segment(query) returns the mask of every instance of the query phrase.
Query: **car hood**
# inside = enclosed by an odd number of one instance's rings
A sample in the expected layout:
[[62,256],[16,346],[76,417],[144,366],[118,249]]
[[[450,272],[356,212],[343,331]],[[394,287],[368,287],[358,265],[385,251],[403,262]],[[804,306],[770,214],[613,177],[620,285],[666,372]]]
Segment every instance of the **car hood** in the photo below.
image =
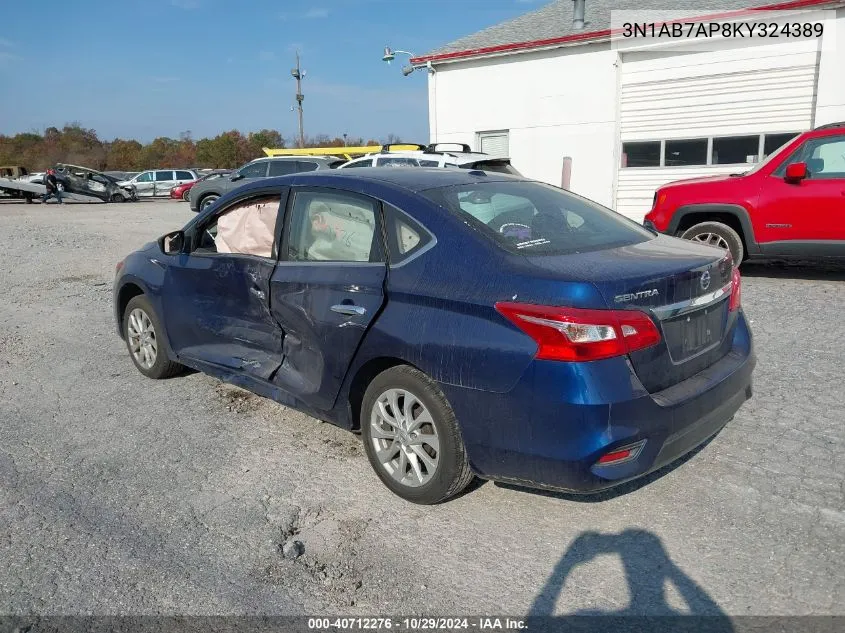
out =
[[728,174],[721,174],[723,175],[706,176],[679,180],[668,183],[661,188],[702,184],[729,182],[736,182],[740,176],[732,176]]

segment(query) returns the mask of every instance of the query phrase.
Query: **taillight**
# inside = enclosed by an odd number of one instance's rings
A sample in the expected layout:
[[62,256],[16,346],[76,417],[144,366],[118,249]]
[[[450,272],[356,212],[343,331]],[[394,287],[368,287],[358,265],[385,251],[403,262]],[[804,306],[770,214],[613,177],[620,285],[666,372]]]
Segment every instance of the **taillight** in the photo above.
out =
[[535,358],[543,360],[576,361],[589,361],[619,356],[655,345],[660,341],[660,333],[651,318],[643,312],[623,310],[600,310],[545,306],[506,302],[500,302],[495,305],[496,310],[529,336],[537,343],[538,349]]
[[115,271],[116,274],[120,272],[124,266],[124,260],[121,260],[116,264]]
[[732,269],[731,293],[729,305],[729,310],[732,312],[738,310],[741,306],[741,276],[737,266]]

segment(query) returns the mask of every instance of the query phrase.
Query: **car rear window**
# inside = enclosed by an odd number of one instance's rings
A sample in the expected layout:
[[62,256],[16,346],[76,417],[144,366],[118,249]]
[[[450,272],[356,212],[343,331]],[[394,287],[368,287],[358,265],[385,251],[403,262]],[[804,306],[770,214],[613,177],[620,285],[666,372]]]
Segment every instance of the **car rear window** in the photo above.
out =
[[454,213],[507,250],[523,254],[562,254],[613,248],[643,242],[653,238],[652,234],[634,222],[596,203],[549,185],[533,182],[483,182],[433,189],[422,192],[425,196]]

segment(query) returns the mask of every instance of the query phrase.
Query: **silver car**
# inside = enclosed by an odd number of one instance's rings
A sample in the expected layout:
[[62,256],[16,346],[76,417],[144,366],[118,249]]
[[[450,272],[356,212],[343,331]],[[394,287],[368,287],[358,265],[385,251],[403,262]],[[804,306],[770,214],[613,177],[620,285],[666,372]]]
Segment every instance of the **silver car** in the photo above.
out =
[[143,171],[130,179],[120,183],[121,186],[133,186],[138,197],[167,197],[173,187],[197,180],[198,176],[196,172],[192,170],[160,169]]

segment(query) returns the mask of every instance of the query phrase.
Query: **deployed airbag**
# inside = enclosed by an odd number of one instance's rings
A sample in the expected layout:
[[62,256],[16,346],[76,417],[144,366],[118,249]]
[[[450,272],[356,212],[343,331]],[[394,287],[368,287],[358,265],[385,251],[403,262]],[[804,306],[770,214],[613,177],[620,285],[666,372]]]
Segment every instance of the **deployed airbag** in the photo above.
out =
[[218,253],[239,253],[271,258],[276,223],[280,204],[280,196],[269,196],[258,199],[252,199],[234,208],[218,218],[215,245]]

